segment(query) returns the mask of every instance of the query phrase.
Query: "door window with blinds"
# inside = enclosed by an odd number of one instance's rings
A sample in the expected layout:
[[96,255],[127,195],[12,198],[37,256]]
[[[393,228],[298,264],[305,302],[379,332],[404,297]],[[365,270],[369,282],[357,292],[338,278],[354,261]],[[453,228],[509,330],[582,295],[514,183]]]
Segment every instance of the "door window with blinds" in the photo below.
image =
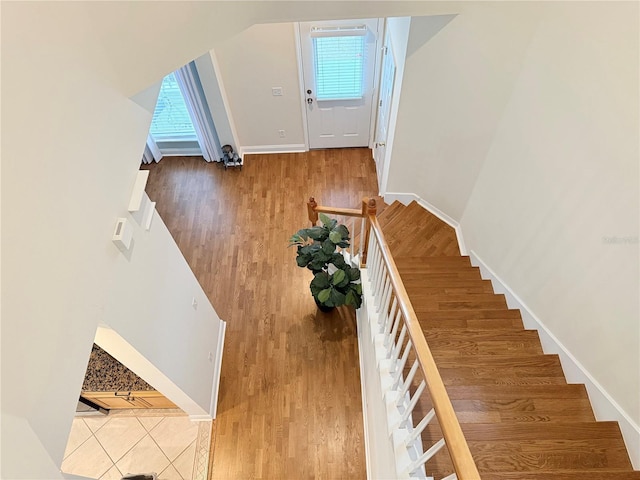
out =
[[313,43],[313,52],[315,69],[316,91],[316,100],[321,101],[359,99],[363,97],[365,90],[364,86],[365,56],[365,39],[367,32],[367,27],[363,25],[350,27],[313,27],[310,33]]

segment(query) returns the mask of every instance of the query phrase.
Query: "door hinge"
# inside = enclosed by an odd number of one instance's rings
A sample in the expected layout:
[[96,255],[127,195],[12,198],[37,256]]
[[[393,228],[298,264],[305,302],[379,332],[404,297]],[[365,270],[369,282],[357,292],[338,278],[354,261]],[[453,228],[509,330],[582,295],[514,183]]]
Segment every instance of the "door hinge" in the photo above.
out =
[[382,107],[382,103],[383,103],[381,99],[379,102],[379,107]]
[[388,47],[387,46],[383,46],[382,49],[384,55],[387,55],[388,51]]

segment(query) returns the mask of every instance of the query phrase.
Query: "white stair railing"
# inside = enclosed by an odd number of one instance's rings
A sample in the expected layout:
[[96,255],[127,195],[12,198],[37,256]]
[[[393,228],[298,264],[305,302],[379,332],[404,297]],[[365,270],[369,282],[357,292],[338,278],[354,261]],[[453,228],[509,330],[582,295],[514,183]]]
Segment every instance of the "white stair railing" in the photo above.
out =
[[[444,478],[448,480],[480,478],[430,351],[376,218],[370,217],[371,231],[369,237],[367,271],[368,280],[362,288],[369,289],[375,303],[369,309],[372,326],[371,331],[378,361],[378,370],[387,408],[389,434],[393,440],[398,476],[402,479],[432,479],[424,465],[446,446],[453,465],[454,472]],[[435,419],[438,423],[443,435],[438,439],[423,434]],[[413,418],[424,404],[432,404],[433,408],[419,417],[416,425]],[[407,363],[412,358],[411,366],[407,371]],[[422,444],[429,439],[431,444]]]
[[[342,253],[353,263],[359,261],[360,268],[365,269],[363,288],[372,305],[367,305],[372,343],[375,353],[378,374],[386,408],[388,433],[393,445],[398,479],[432,479],[424,465],[446,446],[454,471],[441,480],[479,480],[480,477],[427,343],[377,219],[375,200],[363,199],[361,210],[319,206],[312,197],[307,204],[310,222],[315,226],[319,213],[339,215],[351,233],[351,246]],[[440,438],[432,438],[433,431],[441,431]],[[426,412],[421,411],[426,403],[433,406]],[[414,414],[421,419],[416,425],[413,420]],[[407,365],[411,359],[411,366],[407,371]],[[426,430],[432,424],[434,428]]]

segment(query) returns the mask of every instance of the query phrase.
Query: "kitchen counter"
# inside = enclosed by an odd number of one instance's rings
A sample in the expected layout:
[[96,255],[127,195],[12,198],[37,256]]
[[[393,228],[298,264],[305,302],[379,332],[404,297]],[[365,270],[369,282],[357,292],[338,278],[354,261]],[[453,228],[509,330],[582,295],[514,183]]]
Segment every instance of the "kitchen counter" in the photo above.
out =
[[140,391],[154,391],[154,388],[98,346],[94,344],[90,357],[82,389],[83,392],[117,392]]

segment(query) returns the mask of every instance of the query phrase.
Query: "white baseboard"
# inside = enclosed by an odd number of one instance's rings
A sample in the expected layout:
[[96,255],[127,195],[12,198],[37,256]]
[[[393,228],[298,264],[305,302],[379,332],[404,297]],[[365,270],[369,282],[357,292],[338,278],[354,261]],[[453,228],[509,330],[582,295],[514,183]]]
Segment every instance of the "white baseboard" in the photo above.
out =
[[203,414],[205,415],[189,415],[189,420],[194,422],[207,421],[211,421],[212,419],[213,418],[209,415]]
[[417,195],[410,193],[387,192],[383,194],[385,202],[389,204],[394,201],[398,201],[406,206],[413,201],[415,201],[425,209],[453,228],[455,231],[457,238],[461,255],[468,255],[461,228],[460,223],[433,205]]
[[286,144],[284,145],[269,145],[247,146],[243,146],[239,147],[239,155],[243,156],[247,154],[265,154],[288,153],[304,152],[308,150],[304,144]]
[[225,335],[226,333],[226,322],[221,320],[220,321],[220,328],[216,350],[216,355],[214,363],[214,369],[213,384],[212,397],[210,407],[211,418],[216,419],[218,400],[220,379]]
[[504,294],[509,308],[520,310],[525,328],[537,330],[545,353],[559,355],[565,376],[569,383],[579,383],[585,385],[597,420],[604,421],[618,421],[632,463],[635,469],[640,469],[640,428],[624,411],[606,391],[536,315],[518,296],[472,249],[470,255],[472,265],[479,267],[483,278],[491,280],[495,292]]

